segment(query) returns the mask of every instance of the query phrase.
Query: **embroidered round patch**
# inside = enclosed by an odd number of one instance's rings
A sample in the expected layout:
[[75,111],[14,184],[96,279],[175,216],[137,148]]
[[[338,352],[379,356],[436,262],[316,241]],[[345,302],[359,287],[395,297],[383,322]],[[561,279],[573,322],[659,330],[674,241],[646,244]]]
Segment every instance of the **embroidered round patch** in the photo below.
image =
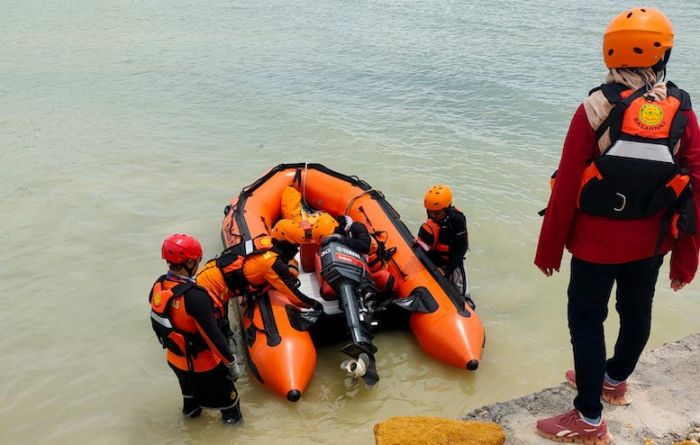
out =
[[664,116],[663,110],[660,106],[653,104],[644,104],[640,109],[639,113],[639,117],[640,121],[646,125],[651,126],[655,125],[661,122]]

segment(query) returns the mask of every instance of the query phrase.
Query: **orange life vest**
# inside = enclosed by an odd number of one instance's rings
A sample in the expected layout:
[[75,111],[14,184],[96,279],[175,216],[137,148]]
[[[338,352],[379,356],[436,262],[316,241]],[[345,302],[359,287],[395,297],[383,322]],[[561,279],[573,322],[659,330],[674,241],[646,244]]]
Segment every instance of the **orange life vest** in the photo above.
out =
[[662,210],[671,208],[689,186],[689,176],[678,168],[675,157],[676,146],[687,126],[687,117],[681,111],[690,109],[690,100],[687,94],[669,82],[667,86],[668,97],[661,101],[646,98],[644,89],[634,91],[622,85],[605,83],[600,89],[613,107],[609,115],[596,132],[597,141],[609,130],[611,143],[601,154],[593,160],[583,173],[577,206],[588,214],[618,219],[638,219],[652,216]]
[[214,318],[220,326],[227,321],[225,315],[225,309],[219,300],[213,296],[204,288],[191,281],[176,281],[163,274],[154,284],[149,297],[149,302],[151,306],[151,320],[153,329],[160,343],[167,351],[167,360],[174,366],[180,369],[195,372],[203,372],[212,369],[220,363],[221,359],[213,353],[198,331],[195,320],[186,311],[184,305],[184,295],[193,288],[198,288],[207,294],[210,298],[214,312]]
[[431,219],[427,219],[421,226],[418,233],[417,243],[424,251],[433,253],[438,259],[444,263],[449,262],[449,252],[450,246],[443,241],[440,240],[440,224]]
[[223,273],[216,264],[216,258],[207,261],[203,267],[201,267],[196,277],[196,283],[207,290],[209,293],[214,295],[222,304],[226,304],[234,296],[234,292],[230,289],[225,281]]
[[258,286],[252,285],[246,277],[243,268],[247,256],[262,253],[270,251],[274,248],[271,236],[262,235],[252,239],[232,246],[223,251],[221,255],[216,260],[216,264],[222,272],[225,281],[228,287],[234,292],[242,293],[259,291]]

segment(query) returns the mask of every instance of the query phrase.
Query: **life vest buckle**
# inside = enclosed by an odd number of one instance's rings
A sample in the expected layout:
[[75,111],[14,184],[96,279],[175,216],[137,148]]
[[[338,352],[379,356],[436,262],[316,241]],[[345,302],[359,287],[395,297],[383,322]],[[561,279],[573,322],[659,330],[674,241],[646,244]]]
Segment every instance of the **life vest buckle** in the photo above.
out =
[[617,212],[621,212],[625,207],[627,202],[627,199],[625,195],[621,193],[617,192],[616,191],[615,195],[621,198],[621,205],[618,207],[613,207],[613,210]]

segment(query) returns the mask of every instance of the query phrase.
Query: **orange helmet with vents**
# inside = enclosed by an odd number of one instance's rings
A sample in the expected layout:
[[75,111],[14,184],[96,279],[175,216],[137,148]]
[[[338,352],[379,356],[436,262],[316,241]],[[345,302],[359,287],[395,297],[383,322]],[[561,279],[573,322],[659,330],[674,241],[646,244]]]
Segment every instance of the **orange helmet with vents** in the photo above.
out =
[[320,243],[320,240],[324,237],[333,234],[335,230],[339,225],[336,219],[328,213],[323,213],[318,216],[312,227],[312,238],[316,243]]
[[432,211],[438,211],[450,207],[452,202],[452,194],[450,188],[445,185],[439,184],[431,187],[426,193],[424,199],[424,205],[427,210]]
[[305,231],[300,225],[300,224],[290,219],[280,219],[272,229],[271,232],[272,237],[280,241],[287,241],[293,244],[302,244],[305,240]]
[[673,46],[674,35],[671,23],[667,17],[658,9],[645,7],[626,10],[614,18],[610,23],[604,34],[603,43],[603,50],[605,63],[608,68],[631,68],[652,67],[660,63],[664,63],[668,52]]

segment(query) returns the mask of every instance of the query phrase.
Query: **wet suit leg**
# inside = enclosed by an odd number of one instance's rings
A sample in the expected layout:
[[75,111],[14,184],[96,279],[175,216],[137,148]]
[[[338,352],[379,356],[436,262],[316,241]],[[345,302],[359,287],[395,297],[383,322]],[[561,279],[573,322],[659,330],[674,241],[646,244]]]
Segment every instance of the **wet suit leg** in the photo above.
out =
[[457,291],[460,296],[465,296],[466,286],[465,287],[466,281],[463,266],[454,269],[450,275],[447,278]]
[[242,419],[242,414],[240,410],[240,398],[234,383],[230,380],[228,371],[224,364],[220,364],[211,370],[202,372],[192,372],[184,371],[170,365],[178,378],[182,390],[184,403],[183,414],[187,417],[196,417],[200,415],[203,407],[221,410],[223,422],[234,425],[239,423]]
[[464,266],[464,262],[463,262],[457,267],[448,275],[446,277],[458,293],[472,309],[475,309],[476,305],[471,296],[469,289],[469,285],[467,279],[466,271]]
[[168,363],[168,364],[175,374],[178,380],[180,386],[183,399],[183,404],[182,413],[184,417],[195,418],[201,414],[202,409],[198,401],[195,396],[195,392],[190,378],[189,377],[189,372],[181,370]]

